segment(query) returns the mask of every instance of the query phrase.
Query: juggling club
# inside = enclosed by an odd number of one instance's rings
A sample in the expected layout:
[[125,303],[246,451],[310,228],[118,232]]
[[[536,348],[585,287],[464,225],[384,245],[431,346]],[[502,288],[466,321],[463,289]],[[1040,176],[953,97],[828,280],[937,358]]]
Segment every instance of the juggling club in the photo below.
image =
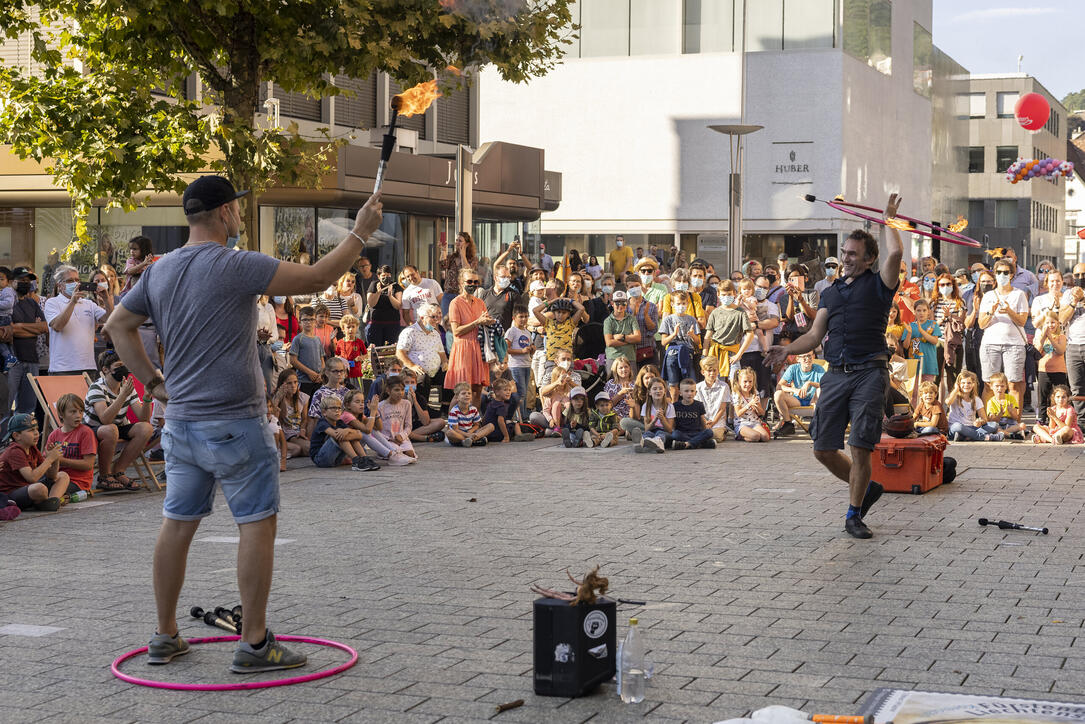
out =
[[191,608],[190,613],[193,617],[198,619],[202,618],[205,624],[211,626],[220,628],[234,634],[239,634],[238,629],[231,623],[217,616],[212,612],[205,612],[199,606]]
[[985,526],[989,525],[996,526],[1000,529],[1007,530],[1007,529],[1031,531],[1040,533],[1047,535],[1050,531],[1045,527],[1042,528],[1038,527],[1027,526],[1002,520],[997,521],[989,520],[985,518],[980,518],[978,522],[980,526]]

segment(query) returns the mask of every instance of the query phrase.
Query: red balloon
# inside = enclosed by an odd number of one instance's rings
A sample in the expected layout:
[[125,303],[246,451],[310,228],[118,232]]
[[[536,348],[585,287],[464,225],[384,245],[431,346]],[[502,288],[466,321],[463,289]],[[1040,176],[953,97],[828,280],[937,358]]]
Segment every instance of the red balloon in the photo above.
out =
[[1050,107],[1046,99],[1038,93],[1029,93],[1020,97],[1015,106],[1015,116],[1019,124],[1027,130],[1038,131],[1046,124],[1050,113]]

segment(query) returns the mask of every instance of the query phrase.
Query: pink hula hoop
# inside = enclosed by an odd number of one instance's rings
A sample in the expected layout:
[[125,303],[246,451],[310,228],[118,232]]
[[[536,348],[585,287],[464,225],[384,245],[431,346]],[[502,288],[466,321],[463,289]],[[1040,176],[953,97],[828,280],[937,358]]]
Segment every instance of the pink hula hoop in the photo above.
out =
[[[118,678],[129,683],[155,688],[188,691],[210,691],[247,690],[276,687],[303,683],[335,675],[352,667],[358,662],[358,654],[356,650],[344,644],[330,640],[312,637],[281,635],[276,635],[276,640],[314,644],[339,649],[351,655],[349,661],[331,668],[294,677],[258,682],[249,681],[227,684],[186,684],[144,679],[123,673],[120,669],[120,665],[129,659],[144,653],[149,649],[146,645],[123,654],[112,662],[111,671]],[[195,644],[239,641],[241,636],[215,636],[189,639],[188,644]]]
[[[941,233],[933,233],[934,224],[897,213],[897,218],[930,228],[933,231],[927,231],[917,228],[911,230],[911,232],[929,238],[969,247],[982,248],[982,244],[978,241],[948,229],[939,227]],[[855,210],[860,210],[882,213],[882,209],[844,201],[829,200],[823,202],[837,210],[868,221],[885,225],[885,220],[879,216],[877,217]]]

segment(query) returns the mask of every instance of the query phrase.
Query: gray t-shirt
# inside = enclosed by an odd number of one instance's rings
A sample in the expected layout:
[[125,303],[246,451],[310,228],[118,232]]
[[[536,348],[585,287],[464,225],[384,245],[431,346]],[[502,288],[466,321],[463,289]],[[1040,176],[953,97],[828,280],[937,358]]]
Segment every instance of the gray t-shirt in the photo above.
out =
[[257,252],[231,250],[211,242],[171,251],[145,270],[134,288],[125,295],[121,303],[131,313],[152,318],[165,350],[164,374],[170,401],[165,410],[167,420],[250,419],[267,414],[263,382],[256,349],[257,297],[265,292],[279,265],[279,260]]
[[[290,343],[290,356],[296,356],[301,364],[318,373],[322,371],[322,361],[324,348],[321,339],[315,336],[308,337],[303,334],[297,334]],[[306,378],[304,382],[310,382]]]

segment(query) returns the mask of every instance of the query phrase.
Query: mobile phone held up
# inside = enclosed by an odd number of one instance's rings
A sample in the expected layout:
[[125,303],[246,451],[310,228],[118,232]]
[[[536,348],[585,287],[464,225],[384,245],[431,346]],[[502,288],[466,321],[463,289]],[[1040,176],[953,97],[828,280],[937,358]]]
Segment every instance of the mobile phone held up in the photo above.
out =
[[92,293],[92,294],[98,291],[98,287],[97,283],[93,282],[79,282],[78,291],[83,292]]

